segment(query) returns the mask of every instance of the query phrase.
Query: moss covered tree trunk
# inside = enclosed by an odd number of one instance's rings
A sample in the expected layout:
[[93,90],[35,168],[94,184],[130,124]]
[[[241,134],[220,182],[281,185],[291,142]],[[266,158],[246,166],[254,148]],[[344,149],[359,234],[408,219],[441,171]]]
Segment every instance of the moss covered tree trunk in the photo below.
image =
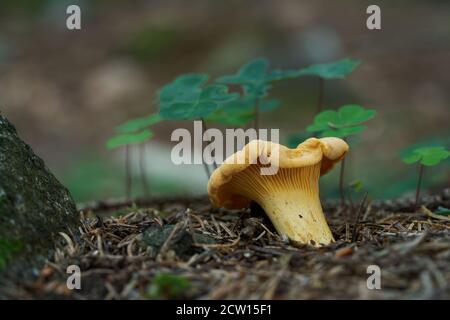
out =
[[45,165],[42,159],[35,155],[31,148],[19,138],[15,129],[5,117],[0,115],[0,296],[2,289],[2,281],[9,279],[24,279],[33,275],[33,270],[45,261],[54,248],[54,241],[60,231],[66,231],[75,226],[78,220],[76,207],[68,191],[54,176]]

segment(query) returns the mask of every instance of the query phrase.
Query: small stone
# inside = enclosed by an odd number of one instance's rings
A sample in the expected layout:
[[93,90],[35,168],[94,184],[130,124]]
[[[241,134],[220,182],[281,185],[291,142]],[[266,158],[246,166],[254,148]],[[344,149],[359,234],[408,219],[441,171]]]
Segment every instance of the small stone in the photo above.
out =
[[[155,257],[172,232],[176,224],[167,224],[162,227],[158,225],[153,225],[146,229],[139,237],[138,244],[144,249],[148,250],[147,247],[151,247],[152,256]],[[171,241],[170,247],[169,249],[174,251],[178,257],[188,257],[200,251],[202,249],[194,246],[194,240],[190,233],[185,230],[180,230]],[[195,233],[195,242],[199,244],[212,244],[216,243],[215,239],[205,234]]]

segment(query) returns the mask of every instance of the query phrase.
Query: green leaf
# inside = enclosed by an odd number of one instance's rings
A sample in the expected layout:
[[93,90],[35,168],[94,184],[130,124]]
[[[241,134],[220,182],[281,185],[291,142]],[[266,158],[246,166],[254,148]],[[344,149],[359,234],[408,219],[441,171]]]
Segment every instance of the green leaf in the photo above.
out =
[[346,59],[341,60],[329,63],[312,65],[306,68],[299,70],[298,76],[302,76],[309,75],[321,77],[327,79],[340,79],[344,78],[352,72],[360,63],[358,60]]
[[229,93],[228,91],[228,87],[224,85],[217,84],[213,84],[206,86],[202,91],[200,96],[200,100],[203,101],[209,100],[214,101],[218,103],[224,103],[235,99],[240,96],[239,95],[238,93]]
[[160,114],[163,118],[173,120],[187,120],[198,119],[206,117],[220,107],[220,105],[214,102],[196,102],[194,103],[176,103],[172,104],[168,107],[164,108],[160,110]]
[[265,79],[269,64],[267,60],[263,58],[258,58],[247,63],[240,68],[236,74],[232,75],[223,76],[215,80],[220,83],[235,84],[248,84],[257,82],[261,83],[265,82]]
[[300,75],[300,71],[298,70],[283,70],[277,69],[272,71],[265,77],[266,81],[278,81],[288,79],[292,79],[297,77]]
[[364,126],[355,126],[353,127],[347,127],[335,129],[332,129],[324,131],[320,134],[320,137],[332,137],[345,138],[359,133],[363,131],[368,127]]
[[215,82],[230,84],[237,84],[242,86],[246,95],[251,95],[260,98],[267,97],[268,91],[271,87],[270,82],[277,81],[290,78],[294,78],[298,76],[298,70],[285,70],[287,71],[279,70],[269,71],[269,64],[267,60],[263,58],[258,58],[247,63],[239,69],[236,74],[219,77]]
[[204,85],[209,76],[199,74],[191,74],[178,77],[171,83],[163,87],[159,93],[160,117],[171,120],[178,120],[197,119],[206,117],[213,112],[222,107],[226,103],[240,96],[236,93],[229,93],[227,85],[219,84]]
[[161,121],[162,119],[160,115],[158,114],[154,114],[146,117],[137,118],[130,120],[116,127],[115,130],[120,133],[130,133],[138,131],[155,124]]
[[258,58],[247,63],[239,69],[237,73],[233,75],[229,75],[218,78],[217,82],[223,83],[234,84],[238,84],[265,83],[287,79],[295,78],[299,76],[299,70],[282,70],[278,69],[269,71],[269,63],[266,59],[262,58]]
[[346,105],[341,107],[338,111],[332,110],[326,110],[316,115],[313,124],[309,126],[305,129],[309,132],[319,132],[321,137],[330,136],[340,137],[342,138],[357,134],[363,131],[367,126],[360,125],[376,116],[376,110],[370,109],[366,109],[358,105]]
[[268,63],[267,59],[262,58],[258,58],[258,59],[253,60],[246,64],[239,70],[238,74],[243,77],[249,80],[254,81],[258,81],[263,80],[267,72],[269,65],[269,61]]
[[328,129],[328,124],[331,123],[336,125],[340,123],[338,112],[337,112],[333,110],[326,110],[316,115],[314,123],[317,124],[326,124]]
[[412,164],[417,162],[421,160],[421,155],[416,153],[412,154],[408,155],[410,156],[406,156],[402,158],[402,161],[407,164]]
[[433,166],[438,164],[443,160],[447,159],[450,155],[450,152],[443,147],[429,147],[427,148],[421,148],[416,150],[416,152],[420,154],[422,157],[421,163],[426,166]]
[[402,161],[407,164],[411,164],[420,161],[421,164],[427,166],[433,166],[438,164],[442,161],[446,159],[450,156],[450,151],[446,150],[443,146],[431,146],[429,147],[422,147],[411,150],[404,152],[402,157]]
[[[209,115],[209,116],[204,119],[209,122],[214,122],[229,126],[242,126],[250,122],[254,117],[254,111],[256,98],[251,96],[244,96],[240,98],[232,101],[226,104],[221,108]],[[271,99],[260,103],[259,110],[261,112],[265,112],[273,110],[279,106],[279,101],[275,99]]]
[[449,209],[445,207],[439,206],[435,212],[434,213],[438,215],[446,215],[444,216],[450,215],[450,209]]
[[253,112],[245,111],[241,111],[237,109],[230,109],[228,110],[224,109],[220,109],[208,116],[205,120],[208,122],[212,122],[219,123],[226,126],[242,126],[250,122],[253,118]]
[[182,75],[176,78],[174,82],[175,83],[180,86],[189,87],[200,87],[205,84],[209,77],[207,74],[191,73],[192,74],[188,74]]
[[349,185],[352,190],[356,192],[360,192],[362,190],[363,186],[363,184],[361,180],[355,180],[351,182],[350,181]]
[[172,82],[164,86],[159,90],[158,95],[159,100],[161,104],[171,103],[175,101],[180,102],[191,102],[196,101],[201,93],[201,87],[205,84],[209,77],[208,75],[204,74],[198,74],[194,73],[192,74],[188,74],[182,75],[178,77]]
[[153,134],[150,130],[146,129],[142,131],[137,133],[125,133],[117,135],[111,138],[107,141],[106,146],[108,149],[112,149],[123,146],[127,145],[140,143],[145,141],[149,139],[153,136]]
[[268,84],[263,82],[256,82],[254,83],[244,84],[243,86],[245,95],[251,96],[254,98],[262,99],[268,95],[268,91],[271,87],[272,86]]
[[377,112],[373,109],[366,109],[359,105],[345,105],[340,108],[338,112],[338,116],[341,121],[342,122],[348,125],[351,124],[353,125],[362,123],[367,121],[375,117]]

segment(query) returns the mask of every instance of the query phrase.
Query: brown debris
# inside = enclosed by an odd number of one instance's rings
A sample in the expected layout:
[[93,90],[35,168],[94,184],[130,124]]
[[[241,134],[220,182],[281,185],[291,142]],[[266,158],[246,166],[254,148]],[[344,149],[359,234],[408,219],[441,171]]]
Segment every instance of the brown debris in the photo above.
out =
[[[256,215],[248,210],[236,211],[211,208],[205,198],[191,202],[180,201],[178,206],[173,206],[174,202],[148,204],[143,208],[132,209],[124,216],[107,215],[96,212],[81,215],[80,235],[61,234],[61,241],[57,244],[54,257],[40,272],[36,282],[11,288],[10,295],[14,298],[127,299],[146,299],[147,288],[157,274],[170,273],[189,280],[189,288],[179,294],[178,298],[202,299],[381,299],[450,298],[450,220],[436,218],[424,209],[416,213],[387,209],[378,203],[376,207],[362,204],[357,212],[331,205],[324,208],[336,242],[318,249],[308,245],[302,245],[282,240],[263,216]],[[160,247],[142,246],[140,239],[148,227],[163,228],[168,225],[176,226]],[[68,290],[65,285],[67,280],[66,267],[73,264],[81,267],[82,290]],[[366,289],[367,267],[374,264],[382,269],[382,290]],[[178,235],[184,232],[191,235],[194,240],[183,257],[177,256]],[[355,220],[350,225],[344,217],[354,216]],[[206,243],[198,239],[205,237],[214,241]]]

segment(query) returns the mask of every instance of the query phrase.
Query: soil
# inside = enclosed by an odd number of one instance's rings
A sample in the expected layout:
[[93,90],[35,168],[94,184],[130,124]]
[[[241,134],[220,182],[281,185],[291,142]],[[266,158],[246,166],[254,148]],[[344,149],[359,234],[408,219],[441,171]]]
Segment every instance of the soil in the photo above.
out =
[[[336,242],[320,248],[283,241],[276,233],[259,207],[238,211],[212,208],[207,198],[143,200],[137,200],[134,205],[120,201],[95,203],[82,207],[79,234],[61,234],[61,241],[57,243],[54,258],[43,267],[35,281],[20,285],[11,283],[7,294],[12,298],[113,299],[183,298],[190,299],[450,299],[450,216],[433,214],[438,206],[450,207],[450,188],[422,200],[423,206],[417,210],[412,210],[412,198],[393,201],[362,201],[353,205],[340,206],[337,202],[324,202],[324,209]],[[69,290],[66,285],[68,275],[65,268],[70,265],[78,265],[81,270],[81,290]],[[369,265],[378,265],[381,271],[381,290],[367,288],[367,280],[369,276],[367,269]]]

